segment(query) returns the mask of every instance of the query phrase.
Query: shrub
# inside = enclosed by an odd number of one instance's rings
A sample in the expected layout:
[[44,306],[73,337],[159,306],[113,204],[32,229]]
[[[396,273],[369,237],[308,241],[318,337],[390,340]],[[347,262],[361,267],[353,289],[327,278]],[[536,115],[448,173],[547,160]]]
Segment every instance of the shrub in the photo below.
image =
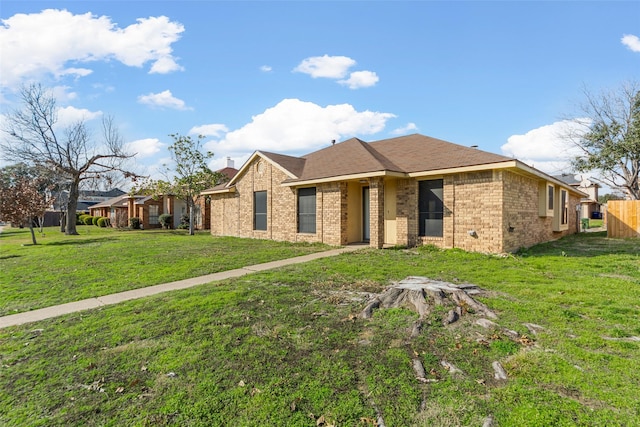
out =
[[84,225],[92,225],[93,223],[93,216],[88,215],[83,218]]
[[129,218],[129,227],[132,229],[140,229],[140,218],[136,217],[131,217],[133,218]]
[[110,219],[106,217],[100,217],[99,219],[98,217],[97,225],[100,227],[109,227],[110,225]]
[[98,226],[98,220],[102,217],[99,217],[95,216],[97,217],[92,217],[92,224],[96,226]]
[[90,217],[90,215],[81,213],[76,213],[76,224],[79,225],[84,225],[85,223],[84,221],[86,217]]
[[163,214],[159,216],[159,222],[162,226],[163,229],[170,229],[172,225],[173,220],[173,216],[170,214]]
[[177,228],[180,229],[188,229],[189,227],[189,215],[185,214],[182,214],[180,218],[180,223]]

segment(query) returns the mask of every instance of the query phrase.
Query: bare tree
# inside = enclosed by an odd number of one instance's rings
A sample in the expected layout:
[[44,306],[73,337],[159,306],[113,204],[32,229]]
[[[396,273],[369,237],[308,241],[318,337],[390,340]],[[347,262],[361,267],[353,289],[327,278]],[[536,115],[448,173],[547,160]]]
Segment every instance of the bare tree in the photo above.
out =
[[581,108],[584,117],[575,121],[580,125],[578,130],[567,136],[569,141],[579,149],[580,154],[573,159],[573,166],[579,172],[599,171],[601,180],[613,188],[620,189],[631,199],[640,200],[640,84],[636,82],[626,82],[614,91],[595,94],[585,89],[585,101]]
[[124,151],[123,140],[110,115],[102,119],[102,134],[100,139],[95,139],[89,129],[85,120],[80,120],[62,130],[56,125],[58,119],[56,101],[51,93],[38,84],[33,84],[22,88],[21,97],[24,105],[21,110],[17,110],[7,115],[6,125],[3,131],[6,137],[0,140],[0,151],[5,159],[12,161],[21,161],[35,166],[44,167],[54,172],[57,177],[68,185],[68,198],[66,202],[66,222],[65,235],[77,235],[75,213],[81,184],[97,180],[106,174],[118,172],[129,178],[137,178],[136,174],[125,169],[125,161],[134,155]]

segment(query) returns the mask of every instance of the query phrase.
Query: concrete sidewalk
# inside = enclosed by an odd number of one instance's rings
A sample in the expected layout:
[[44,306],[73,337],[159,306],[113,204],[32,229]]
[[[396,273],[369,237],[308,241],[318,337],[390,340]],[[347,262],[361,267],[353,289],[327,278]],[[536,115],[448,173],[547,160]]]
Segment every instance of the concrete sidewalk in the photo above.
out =
[[0,317],[0,328],[4,328],[47,319],[63,315],[91,309],[158,294],[160,293],[188,288],[199,285],[231,278],[239,277],[253,273],[328,257],[369,247],[368,245],[352,245],[344,247],[317,253],[245,267],[179,281],[136,289],[108,295],[63,304],[11,315]]

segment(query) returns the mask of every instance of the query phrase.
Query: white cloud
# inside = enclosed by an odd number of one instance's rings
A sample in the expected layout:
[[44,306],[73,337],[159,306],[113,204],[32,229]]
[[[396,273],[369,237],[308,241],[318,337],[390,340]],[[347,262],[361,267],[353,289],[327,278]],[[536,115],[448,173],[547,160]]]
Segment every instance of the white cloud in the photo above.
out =
[[326,55],[319,57],[310,57],[303,60],[293,71],[307,74],[314,78],[325,78],[336,79],[339,84],[349,87],[351,89],[356,89],[374,86],[380,79],[374,71],[357,71],[349,73],[350,68],[356,65],[356,61],[346,56],[330,56]]
[[400,128],[394,129],[391,133],[391,134],[396,135],[405,135],[413,131],[417,131],[418,129],[417,125],[414,123],[410,122],[405,126]]
[[251,122],[239,129],[229,132],[220,140],[207,142],[206,147],[220,157],[230,156],[236,159],[241,158],[246,160],[249,154],[257,150],[269,151],[293,155],[298,155],[313,151],[328,145],[331,141],[359,135],[371,135],[383,130],[388,119],[395,117],[395,114],[367,111],[356,111],[350,104],[330,105],[325,107],[296,99],[284,99],[276,105],[253,117]]
[[374,86],[379,80],[379,78],[375,72],[369,71],[357,71],[351,73],[348,79],[344,80],[339,80],[338,83],[348,86],[351,89],[356,89],[366,87]]
[[77,99],[78,95],[76,92],[73,92],[71,87],[67,86],[56,86],[51,89],[51,93],[56,101],[57,102],[63,104],[69,103],[71,101]]
[[174,97],[169,89],[159,93],[151,93],[147,95],[142,95],[138,97],[138,102],[142,104],[148,105],[153,107],[168,108],[180,110],[190,110],[191,108],[187,107],[184,101]]
[[330,56],[326,55],[319,57],[310,57],[303,60],[293,71],[308,74],[313,78],[317,78],[321,77],[325,78],[342,79],[347,75],[349,69],[356,64],[356,61],[346,56]]
[[89,110],[85,109],[81,109],[71,106],[63,107],[57,110],[58,120],[55,127],[61,128],[65,128],[76,123],[80,121],[89,121],[97,118],[103,115],[102,111],[93,112]]
[[263,72],[270,72],[272,71],[272,67],[267,65],[264,65],[260,67],[260,70]]
[[126,152],[136,153],[135,157],[140,158],[151,157],[163,150],[167,145],[155,138],[147,138],[144,139],[133,141],[126,144]]
[[194,126],[189,130],[189,134],[196,135],[212,136],[217,138],[222,134],[226,133],[229,129],[223,124],[205,124],[207,125]]
[[579,122],[574,120],[565,120],[531,130],[523,135],[513,135],[507,139],[507,143],[501,146],[502,154],[513,157],[549,174],[557,174],[570,171],[570,159],[580,153],[567,139],[566,135],[575,135],[585,130],[585,125],[589,122],[585,119],[579,119]]
[[[98,16],[88,13],[75,15],[66,10],[47,9],[38,13],[26,14],[16,14],[0,22],[0,48],[3,58],[0,62],[0,85],[10,87],[18,86],[25,79],[36,78],[49,74],[58,77],[68,75],[83,77],[93,72],[89,67],[77,67],[78,63],[88,64],[94,61],[108,61],[114,59],[128,66],[141,67],[147,63],[151,63],[150,73],[166,73],[182,69],[173,56],[171,45],[178,40],[184,29],[183,25],[164,16],[137,19],[137,23],[121,28],[107,16]],[[67,63],[73,63],[74,67],[67,67]]]
[[621,39],[622,44],[623,44],[632,51],[635,52],[640,52],[640,39],[637,35],[624,35]]

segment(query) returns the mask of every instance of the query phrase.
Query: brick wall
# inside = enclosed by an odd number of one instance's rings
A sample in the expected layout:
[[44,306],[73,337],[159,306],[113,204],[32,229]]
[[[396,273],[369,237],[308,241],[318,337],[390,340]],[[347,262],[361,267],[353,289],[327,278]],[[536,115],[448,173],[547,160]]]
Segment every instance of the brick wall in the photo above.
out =
[[[280,185],[288,176],[278,168],[261,158],[256,158],[245,170],[244,174],[237,179],[235,193],[211,195],[211,234],[290,241],[307,242],[320,242],[332,245],[347,244],[346,216],[347,208],[346,190],[346,183],[324,183],[316,186],[316,233],[297,233],[297,193],[295,188]],[[253,194],[257,191],[267,191],[267,230],[253,230]]]
[[553,217],[539,217],[539,179],[521,175],[508,171],[497,170],[455,174],[442,177],[444,206],[443,238],[418,236],[417,212],[418,208],[418,180],[399,180],[397,205],[398,213],[398,243],[410,246],[429,244],[444,248],[458,248],[470,251],[497,253],[508,252],[558,238],[575,232],[576,212],[574,208],[579,201],[578,195],[569,193],[568,225],[563,231],[553,231]]
[[370,193],[370,247],[382,248],[384,244],[384,182],[382,178],[372,178],[369,183]]
[[418,244],[417,239],[417,232],[413,233],[409,231],[416,230],[418,226],[417,215],[418,210],[417,181],[410,179],[398,179],[396,182],[396,222],[397,244],[407,246],[415,246]]
[[495,177],[493,171],[483,171],[481,172],[457,174],[453,177],[452,188],[448,188],[448,194],[454,205],[449,208],[453,213],[453,221],[450,221],[453,228],[450,231],[453,237],[452,241],[447,241],[447,247],[455,247],[470,251],[491,252],[502,252],[502,187],[499,174]]
[[[580,197],[570,192],[568,204],[568,223],[565,230],[559,231],[553,231],[553,216],[539,216],[539,194],[541,190],[539,186],[540,180],[516,174],[512,172],[504,172],[503,183],[504,202],[503,227],[504,240],[503,245],[503,251],[508,252],[516,251],[520,248],[532,246],[539,243],[556,239],[576,232],[577,213],[575,208],[580,202]],[[555,203],[559,204],[559,198],[556,198]],[[542,191],[547,191],[545,187]]]

